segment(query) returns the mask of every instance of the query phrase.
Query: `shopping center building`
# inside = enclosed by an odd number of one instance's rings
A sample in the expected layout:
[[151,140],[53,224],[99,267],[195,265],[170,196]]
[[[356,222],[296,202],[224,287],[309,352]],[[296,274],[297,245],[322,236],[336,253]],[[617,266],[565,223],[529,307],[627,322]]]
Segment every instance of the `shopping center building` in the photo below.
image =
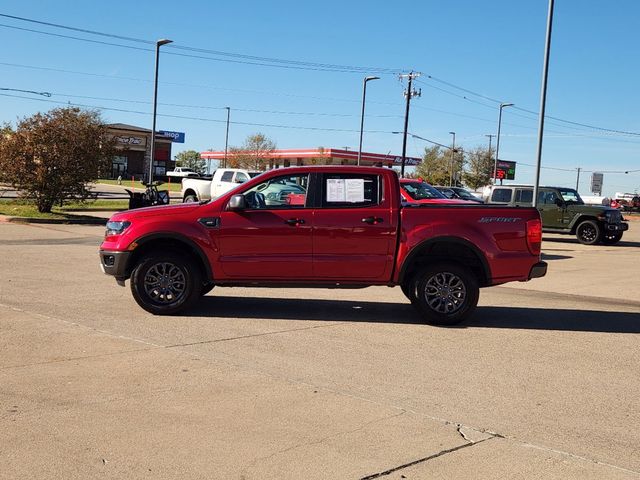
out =
[[[298,149],[274,150],[262,156],[268,169],[293,166],[312,165],[358,165],[358,152],[347,149],[322,148],[314,149]],[[394,155],[362,152],[360,166],[381,166],[388,167],[401,166],[402,158]],[[203,151],[200,156],[206,160],[217,160],[222,167],[225,163],[225,151]],[[411,157],[406,157],[405,166],[415,166],[421,162],[421,158]],[[226,156],[227,164],[233,156],[227,152]]]
[[[140,180],[149,170],[149,163],[151,147],[151,129],[120,123],[108,124],[109,132],[116,140],[117,155],[113,158],[110,172],[110,177],[115,179],[119,176],[126,178],[134,177]],[[155,155],[154,176],[164,176],[167,170],[172,170],[176,164],[171,159],[171,138],[167,138],[158,132],[155,141]]]

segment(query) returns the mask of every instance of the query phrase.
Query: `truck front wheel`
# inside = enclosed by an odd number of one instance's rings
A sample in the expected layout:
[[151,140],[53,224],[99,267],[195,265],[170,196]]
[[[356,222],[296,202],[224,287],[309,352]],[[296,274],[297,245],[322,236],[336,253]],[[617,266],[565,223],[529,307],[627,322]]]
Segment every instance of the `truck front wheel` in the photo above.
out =
[[174,314],[192,305],[200,296],[202,289],[202,281],[200,269],[189,257],[181,256],[171,253],[163,253],[157,252],[143,257],[133,270],[131,278],[131,288],[134,299],[145,310],[156,315],[169,315]]
[[623,234],[622,232],[618,232],[616,233],[612,233],[604,234],[602,238],[602,243],[605,245],[613,245],[617,243],[621,240]]
[[476,308],[479,296],[479,288],[477,279],[471,271],[461,265],[454,263],[445,262],[430,266],[418,273],[416,280],[416,299],[413,304],[423,316],[427,323],[435,325],[455,325],[466,319]]

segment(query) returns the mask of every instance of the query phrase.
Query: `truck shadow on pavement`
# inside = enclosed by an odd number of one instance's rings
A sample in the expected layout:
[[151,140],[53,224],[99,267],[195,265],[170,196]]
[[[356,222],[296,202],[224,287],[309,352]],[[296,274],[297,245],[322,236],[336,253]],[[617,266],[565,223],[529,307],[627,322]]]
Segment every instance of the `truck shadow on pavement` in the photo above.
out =
[[[304,320],[313,321],[378,323],[419,325],[424,323],[417,311],[409,303],[376,302],[337,300],[227,297],[213,295],[205,297],[186,314],[192,316],[249,319]],[[471,318],[461,324],[451,328],[499,328],[574,331],[612,333],[640,333],[640,317],[639,313],[582,310],[484,306],[478,308]]]

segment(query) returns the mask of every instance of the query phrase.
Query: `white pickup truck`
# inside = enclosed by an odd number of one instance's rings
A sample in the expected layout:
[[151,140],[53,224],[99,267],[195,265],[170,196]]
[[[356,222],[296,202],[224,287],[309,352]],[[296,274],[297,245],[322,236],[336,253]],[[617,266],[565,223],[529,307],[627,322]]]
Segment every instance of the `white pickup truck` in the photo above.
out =
[[183,178],[182,183],[182,194],[183,202],[193,202],[206,201],[217,197],[256,176],[263,172],[251,171],[242,169],[224,168],[216,169],[212,178]]
[[183,167],[175,167],[175,169],[170,171],[167,171],[166,174],[169,177],[197,177],[200,175],[192,169],[191,168]]

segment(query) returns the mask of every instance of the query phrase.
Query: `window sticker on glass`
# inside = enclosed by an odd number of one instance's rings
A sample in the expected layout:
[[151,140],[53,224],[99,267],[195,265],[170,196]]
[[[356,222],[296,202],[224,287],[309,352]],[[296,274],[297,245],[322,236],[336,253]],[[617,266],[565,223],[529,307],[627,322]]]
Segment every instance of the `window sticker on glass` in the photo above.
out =
[[360,178],[353,179],[345,179],[345,202],[355,203],[364,202],[364,179]]
[[346,202],[345,179],[327,179],[326,190],[327,202]]

